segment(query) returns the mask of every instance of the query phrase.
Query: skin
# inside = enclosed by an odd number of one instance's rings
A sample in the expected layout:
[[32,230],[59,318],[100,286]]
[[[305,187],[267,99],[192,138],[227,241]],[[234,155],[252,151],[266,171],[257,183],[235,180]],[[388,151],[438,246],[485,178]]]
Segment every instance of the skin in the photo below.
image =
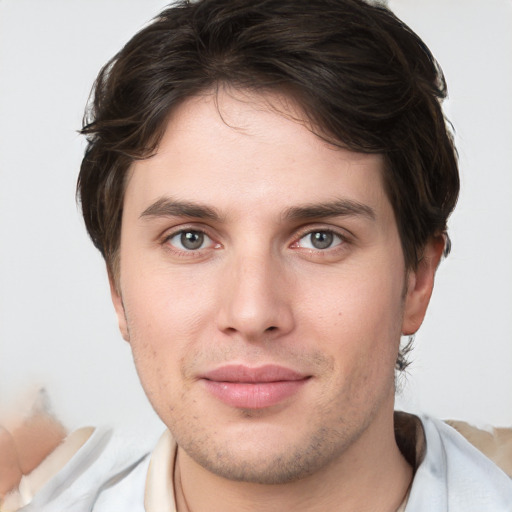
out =
[[[397,510],[413,476],[396,444],[393,431],[394,367],[401,335],[418,330],[428,304],[443,243],[436,239],[427,245],[418,269],[407,273],[393,211],[382,184],[382,156],[360,154],[328,145],[308,129],[297,107],[283,96],[221,90],[216,97],[206,94],[186,101],[173,112],[156,155],[132,165],[125,195],[120,250],[120,276],[110,287],[122,334],[131,345],[138,373],[148,398],[179,444],[175,483],[179,510],[209,511],[252,510]],[[202,375],[225,364],[241,364],[251,368],[276,363],[308,377],[300,389],[274,406],[246,409],[226,404],[209,392]],[[182,232],[204,240],[197,249],[184,248]],[[314,244],[313,234],[324,239],[332,236],[332,243],[323,249]]]
[[28,417],[18,422],[11,422],[10,429],[0,426],[0,472],[0,498],[4,497],[8,492],[14,490],[18,485],[23,475],[28,475],[52,452],[57,448],[66,436],[66,430],[56,419],[46,413],[35,413]]
[[11,490],[17,487],[22,477],[22,472],[19,465],[18,456],[13,438],[8,430],[0,426],[0,453],[3,455],[0,458],[0,500]]

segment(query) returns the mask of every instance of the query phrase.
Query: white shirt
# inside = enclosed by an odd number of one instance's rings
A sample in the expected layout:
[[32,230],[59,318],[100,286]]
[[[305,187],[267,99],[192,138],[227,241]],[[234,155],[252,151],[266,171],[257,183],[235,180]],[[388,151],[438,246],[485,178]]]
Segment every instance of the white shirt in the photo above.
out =
[[[20,510],[24,512],[176,512],[173,490],[173,475],[176,446],[168,430],[164,433],[151,455],[138,452],[136,448],[126,446],[110,432],[97,429],[66,466],[43,487],[30,504]],[[512,480],[492,462],[469,443],[453,429],[442,422],[428,417],[420,417],[425,437],[425,450],[422,461],[417,468],[404,512],[512,512]]]
[[441,421],[426,417],[421,417],[422,423],[425,434],[426,444],[425,457],[416,471],[405,512],[512,512],[512,480],[490,460],[453,429]]

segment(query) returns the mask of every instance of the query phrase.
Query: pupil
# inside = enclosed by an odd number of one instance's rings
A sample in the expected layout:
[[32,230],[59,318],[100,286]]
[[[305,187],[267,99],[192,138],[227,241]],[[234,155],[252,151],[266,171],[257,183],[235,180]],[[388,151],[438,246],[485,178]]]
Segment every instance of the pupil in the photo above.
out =
[[184,248],[192,250],[200,248],[203,243],[204,239],[204,235],[199,232],[191,231],[193,232],[183,232],[181,235],[181,242]]
[[320,249],[325,249],[331,246],[333,239],[333,234],[328,232],[316,232],[312,234],[312,244],[315,248]]

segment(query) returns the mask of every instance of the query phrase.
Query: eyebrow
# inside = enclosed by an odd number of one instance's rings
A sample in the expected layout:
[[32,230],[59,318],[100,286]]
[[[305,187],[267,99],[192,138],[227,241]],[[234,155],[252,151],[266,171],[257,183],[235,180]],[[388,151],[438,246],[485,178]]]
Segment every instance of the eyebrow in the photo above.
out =
[[195,203],[175,200],[171,198],[165,197],[157,200],[142,212],[139,218],[152,217],[184,217],[206,219],[216,221],[220,221],[221,215],[213,208],[203,205]]
[[333,201],[319,204],[313,204],[288,208],[284,213],[284,219],[291,220],[304,220],[316,218],[334,217],[341,216],[362,216],[372,220],[376,220],[376,215],[374,209],[367,205],[351,200],[343,199]]
[[[320,218],[343,216],[362,216],[374,221],[376,217],[375,211],[369,206],[352,200],[344,199],[340,199],[331,202],[291,207],[285,210],[282,216],[283,220],[289,220],[293,221]],[[205,219],[221,222],[222,217],[218,211],[211,207],[193,202],[181,201],[166,197],[157,200],[142,212],[139,218],[152,217],[183,217]]]

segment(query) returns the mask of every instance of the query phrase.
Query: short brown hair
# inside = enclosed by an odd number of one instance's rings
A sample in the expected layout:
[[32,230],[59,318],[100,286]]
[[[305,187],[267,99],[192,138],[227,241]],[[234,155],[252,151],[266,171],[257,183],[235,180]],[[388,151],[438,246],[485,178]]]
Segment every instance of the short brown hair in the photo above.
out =
[[88,141],[78,180],[78,192],[87,229],[94,243],[104,256],[111,276],[116,277],[126,174],[133,160],[148,157],[154,152],[163,133],[169,111],[185,99],[222,84],[259,91],[279,90],[293,95],[318,134],[332,143],[360,152],[384,154],[386,165],[384,176],[386,189],[395,214],[407,268],[415,268],[425,245],[431,237],[445,233],[447,219],[457,201],[459,182],[456,152],[440,106],[447,93],[444,77],[431,52],[419,37],[382,5],[372,5],[360,0],[200,0],[196,2],[183,1],[165,10],[130,40],[122,50],[100,71],[82,129]]

